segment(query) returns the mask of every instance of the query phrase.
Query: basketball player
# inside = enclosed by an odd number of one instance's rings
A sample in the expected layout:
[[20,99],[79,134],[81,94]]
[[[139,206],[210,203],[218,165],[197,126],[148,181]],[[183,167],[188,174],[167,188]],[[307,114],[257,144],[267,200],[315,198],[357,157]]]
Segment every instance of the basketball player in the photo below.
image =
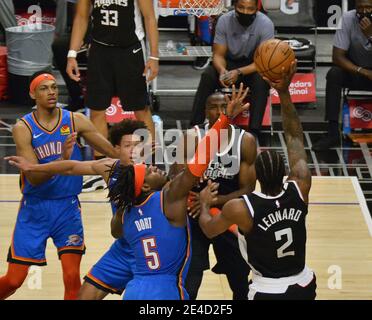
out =
[[285,166],[282,158],[276,151],[265,151],[259,154],[255,164],[257,177],[261,185],[261,192],[255,192],[227,202],[223,208],[221,214],[213,217],[209,216],[209,209],[217,194],[218,184],[209,181],[207,187],[202,191],[200,196],[202,205],[199,222],[202,229],[208,237],[213,237],[223,232],[232,224],[238,224],[242,251],[251,267],[252,271],[252,281],[250,285],[248,298],[257,300],[266,299],[315,299],[316,281],[314,273],[305,264],[306,240],[306,230],[305,221],[308,210],[309,193],[311,186],[311,174],[308,168],[306,152],[304,148],[302,127],[290,96],[288,88],[296,69],[296,63],[293,63],[289,72],[277,83],[270,83],[278,92],[280,97],[283,126],[286,138],[290,170],[288,178],[283,186],[283,178],[285,174]]
[[[6,275],[0,278],[0,299],[4,299],[11,295],[21,286],[27,275],[30,265],[46,265],[45,250],[47,239],[51,236],[58,251],[62,266],[65,289],[65,299],[76,299],[80,286],[80,265],[81,257],[85,250],[83,230],[79,201],[77,196],[81,191],[82,181],[81,177],[64,177],[47,173],[21,172],[21,190],[23,194],[8,256],[8,270]],[[101,134],[97,132],[94,126],[84,115],[67,111],[57,107],[58,91],[56,81],[52,74],[45,72],[37,72],[32,76],[30,86],[30,95],[36,102],[37,109],[23,117],[13,128],[13,138],[15,142],[17,154],[32,163],[45,163],[58,161],[62,158],[81,160],[81,155],[78,146],[72,144],[77,134],[81,135],[92,147],[109,156],[115,156],[116,152],[112,146]]]
[[[188,193],[191,188],[200,178],[207,167],[210,159],[210,155],[215,153],[220,141],[219,132],[228,126],[228,118],[222,113],[212,128],[216,130],[218,139],[211,142],[211,136],[209,132],[200,143],[193,159],[189,163],[185,171],[176,177],[169,185],[165,186],[168,180],[163,172],[154,167],[148,168],[144,165],[119,166],[119,171],[111,170],[110,179],[118,179],[111,189],[109,194],[110,200],[114,202],[119,210],[117,210],[112,223],[112,234],[119,239],[123,234],[133,250],[136,262],[136,269],[134,279],[128,283],[124,298],[129,299],[187,299],[187,293],[183,287],[184,277],[187,273],[190,250],[188,239],[186,211]],[[21,157],[9,157],[10,163],[26,171],[50,172],[59,167],[51,164],[41,165],[31,165]],[[238,95],[233,94],[233,98],[229,103],[226,111],[227,115],[236,115],[246,109],[247,105],[242,105],[243,90],[241,85]],[[64,161],[60,163],[66,168],[65,174],[82,174],[83,169],[73,172],[72,168],[77,165],[86,166],[72,161]],[[125,214],[124,225],[122,225],[123,212],[125,210]],[[204,154],[207,161],[199,160]],[[83,174],[95,174],[88,170]]]
[[[112,144],[117,150],[119,155],[119,159],[106,158],[94,161],[77,161],[69,160],[56,163],[51,162],[37,167],[45,172],[64,175],[100,175],[108,185],[109,191],[115,184],[120,171],[121,165],[127,166],[133,163],[133,154],[136,147],[142,142],[137,130],[146,130],[144,123],[136,120],[123,120],[112,127],[110,131],[110,140]],[[133,252],[124,238],[120,238],[114,242],[110,248],[103,256],[93,267],[86,276],[79,293],[79,299],[90,300],[101,300],[109,293],[121,294],[124,290],[128,281],[133,278],[134,260]],[[24,171],[30,171],[32,164],[21,157],[10,157],[5,158]],[[115,215],[116,207],[114,203],[111,203],[113,215]]]
[[[155,131],[151,113],[148,103],[146,80],[151,81],[157,76],[159,67],[158,48],[158,29],[152,1],[146,0],[125,0],[121,1],[107,0],[80,0],[77,4],[77,8],[71,37],[70,48],[68,55],[67,72],[73,80],[80,81],[80,75],[76,57],[86,32],[90,15],[92,19],[92,42],[89,53],[88,62],[86,106],[91,109],[91,119],[98,130],[107,138],[108,132],[105,111],[111,104],[111,100],[114,95],[118,96],[125,110],[134,111],[137,119],[145,122],[153,137],[155,137]],[[143,16],[150,45],[150,54],[146,66],[144,62],[144,45],[143,41],[145,34],[142,24],[142,16]],[[91,181],[84,184],[84,191],[93,190],[98,187],[105,187],[100,181]],[[96,159],[102,158],[97,153]]]
[[[193,253],[188,274],[186,280],[186,287],[191,300],[195,300],[202,281],[204,270],[209,269],[209,247],[211,242],[217,259],[217,265],[213,268],[213,272],[226,274],[231,289],[233,293],[233,299],[242,300],[247,299],[248,289],[248,279],[249,269],[239,250],[238,239],[234,233],[227,231],[211,240],[206,237],[199,227],[198,218],[200,211],[199,193],[207,184],[203,183],[193,189],[191,198],[189,214],[192,218],[190,222],[192,237],[192,249]],[[227,139],[223,141],[219,152],[210,163],[204,177],[219,183],[219,196],[212,205],[212,212],[219,212],[225,203],[230,200],[254,191],[256,179],[254,165],[257,153],[255,140],[252,135],[230,124]],[[209,124],[196,126],[192,129],[188,130],[186,139],[195,139],[196,143],[191,145],[197,145],[208,130],[217,120],[219,116],[227,106],[224,95],[220,93],[214,93],[207,99],[206,108],[206,116]],[[189,151],[193,155],[195,149]],[[186,148],[185,155],[188,152]]]

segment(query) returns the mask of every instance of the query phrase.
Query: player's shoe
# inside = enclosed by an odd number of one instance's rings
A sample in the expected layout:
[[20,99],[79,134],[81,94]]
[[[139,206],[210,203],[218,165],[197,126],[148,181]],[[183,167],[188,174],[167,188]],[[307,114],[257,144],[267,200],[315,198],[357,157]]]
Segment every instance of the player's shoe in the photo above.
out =
[[82,191],[84,193],[92,192],[101,189],[105,189],[107,186],[104,180],[101,176],[93,176],[83,182],[83,186]]

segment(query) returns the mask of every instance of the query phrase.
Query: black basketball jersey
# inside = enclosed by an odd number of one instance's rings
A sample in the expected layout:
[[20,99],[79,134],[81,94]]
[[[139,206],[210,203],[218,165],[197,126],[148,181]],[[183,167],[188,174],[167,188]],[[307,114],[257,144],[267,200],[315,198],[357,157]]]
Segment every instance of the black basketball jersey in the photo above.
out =
[[91,14],[92,20],[92,37],[94,41],[105,45],[122,47],[124,48],[132,46],[143,39],[145,34],[142,23],[142,16],[138,5],[137,0],[92,0],[93,9]]
[[284,184],[282,193],[275,197],[270,197],[258,192],[254,192],[249,195],[243,195],[243,199],[252,215],[254,224],[250,233],[244,237],[240,235],[240,245],[242,254],[247,259],[252,271],[261,276],[269,278],[277,278],[293,276],[303,271],[305,266],[306,244],[306,229],[305,222],[308,211],[308,207],[303,200],[301,193],[296,182],[292,181],[288,181]]
[[[217,153],[210,163],[205,173],[206,177],[214,182],[219,183],[219,188],[218,190],[219,194],[224,195],[234,192],[240,189],[239,182],[239,175],[241,156],[241,145],[243,136],[245,131],[232,125],[230,125],[232,131],[231,134],[231,138],[229,143],[225,150],[220,153]],[[195,126],[198,136],[199,143],[209,128],[207,123],[203,129],[199,126]],[[208,183],[204,182],[192,191],[200,192]],[[226,140],[228,137],[226,134]]]

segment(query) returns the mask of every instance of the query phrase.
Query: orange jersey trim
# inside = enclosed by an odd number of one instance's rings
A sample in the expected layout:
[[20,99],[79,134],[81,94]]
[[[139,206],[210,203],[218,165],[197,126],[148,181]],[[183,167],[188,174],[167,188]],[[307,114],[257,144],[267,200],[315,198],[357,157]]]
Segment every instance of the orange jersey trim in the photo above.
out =
[[85,249],[85,245],[83,242],[82,246],[76,247],[78,246],[68,246],[62,247],[57,249],[58,252],[66,250],[76,250],[81,251]]
[[[20,173],[20,177],[21,187],[20,185],[21,189],[21,193],[23,193],[25,186],[25,176],[23,172]],[[22,200],[20,201],[23,201],[23,197]]]
[[186,266],[187,262],[190,257],[190,251],[191,243],[190,238],[191,240],[190,233],[190,228],[188,224],[187,223],[186,229],[187,227],[187,250],[185,260],[183,265],[180,271],[178,283],[178,287],[180,292],[181,300],[185,300],[185,298],[182,285],[183,277],[182,279],[182,274]]
[[73,112],[70,112],[70,119],[72,131],[72,133],[75,132],[75,127],[73,115]]
[[116,293],[120,293],[121,291],[117,289],[113,288],[96,278],[92,275],[91,274],[89,271],[88,274],[85,276],[88,278],[92,281],[97,283],[99,285],[103,287]]
[[31,135],[33,131],[32,132],[32,127],[31,126],[25,118],[21,118],[21,121],[24,122],[30,131]]
[[156,192],[154,192],[150,194],[143,202],[139,204],[134,206],[135,207],[140,207],[146,204],[155,193]]
[[62,121],[63,116],[62,114],[62,110],[59,108],[58,107],[59,113],[59,120],[57,124],[53,130],[51,131],[48,130],[41,126],[35,116],[33,112],[32,115],[32,117],[37,127],[43,131],[44,132],[48,134],[52,134],[56,132],[58,128],[59,128]]

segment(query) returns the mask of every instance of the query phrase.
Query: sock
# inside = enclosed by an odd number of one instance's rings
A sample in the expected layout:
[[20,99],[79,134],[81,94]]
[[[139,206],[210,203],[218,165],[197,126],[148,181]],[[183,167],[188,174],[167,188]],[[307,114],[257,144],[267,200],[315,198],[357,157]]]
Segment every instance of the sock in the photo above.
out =
[[64,299],[67,300],[76,300],[81,286],[80,271],[80,264],[82,256],[80,254],[66,253],[61,255],[61,259],[63,275],[63,279],[65,288],[65,292]]
[[10,296],[22,285],[28,274],[29,265],[24,265],[13,263],[9,263],[7,272],[5,276],[0,277],[0,300],[4,300]]

